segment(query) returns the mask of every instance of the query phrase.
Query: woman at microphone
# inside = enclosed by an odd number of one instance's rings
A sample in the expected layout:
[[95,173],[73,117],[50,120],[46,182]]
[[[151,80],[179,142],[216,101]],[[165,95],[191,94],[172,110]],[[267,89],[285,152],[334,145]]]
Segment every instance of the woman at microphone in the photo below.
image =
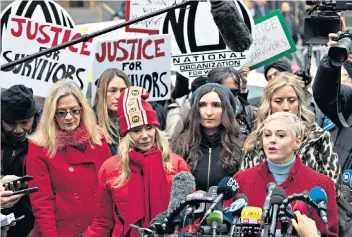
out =
[[[310,190],[316,186],[322,187],[326,193],[328,202],[327,204],[328,232],[329,236],[338,236],[338,217],[334,182],[328,177],[317,172],[302,163],[301,157],[297,154],[302,142],[305,131],[304,125],[299,117],[292,113],[286,112],[278,112],[269,116],[258,128],[261,132],[261,145],[265,154],[264,162],[244,171],[239,172],[234,175],[239,184],[239,193],[245,194],[248,199],[248,206],[262,207],[267,194],[266,189],[269,183],[273,182],[286,191],[287,196],[294,194],[302,193],[305,190]],[[315,221],[321,233],[326,233],[325,225],[315,209],[310,208],[309,217]]]
[[129,87],[123,91],[119,100],[117,112],[121,139],[118,149],[118,153],[104,162],[98,176],[99,180],[99,186],[97,192],[99,202],[96,207],[95,217],[92,224],[84,233],[83,237],[116,237],[125,236],[138,237],[140,233],[130,228],[130,223],[143,227],[149,227],[150,221],[160,213],[167,210],[169,202],[173,177],[178,173],[182,171],[190,172],[187,164],[183,158],[171,152],[170,149],[168,139],[163,132],[158,129],[159,123],[157,119],[157,115],[149,103],[145,101],[150,95],[145,89],[138,87]]
[[289,112],[297,115],[304,124],[306,129],[303,137],[301,145],[297,151],[301,158],[303,163],[318,172],[328,176],[336,183],[339,176],[340,171],[337,154],[332,151],[333,145],[331,141],[330,133],[322,129],[316,124],[314,114],[306,107],[304,92],[297,80],[295,75],[285,72],[280,72],[277,76],[270,80],[264,90],[264,94],[261,105],[258,109],[256,122],[254,131],[248,137],[244,146],[244,154],[241,165],[241,170],[250,168],[262,162],[265,157],[261,139],[263,134],[260,126],[265,119],[271,114],[278,112]]
[[190,111],[186,119],[184,128],[180,135],[175,138],[172,143],[172,148],[175,153],[185,158],[191,169],[196,181],[196,189],[206,191],[212,186],[217,186],[221,179],[227,176],[231,176],[238,171],[240,160],[243,141],[239,137],[239,128],[234,113],[236,106],[234,97],[230,90],[220,84],[214,83],[209,83],[200,87],[192,94]]

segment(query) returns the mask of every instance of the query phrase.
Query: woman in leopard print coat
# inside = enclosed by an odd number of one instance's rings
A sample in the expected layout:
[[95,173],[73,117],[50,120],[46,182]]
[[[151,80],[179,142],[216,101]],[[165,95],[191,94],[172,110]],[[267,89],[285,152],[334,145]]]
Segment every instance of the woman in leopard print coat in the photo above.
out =
[[337,154],[332,151],[333,146],[329,132],[325,131],[315,123],[315,116],[305,105],[304,93],[293,74],[284,72],[275,77],[274,79],[270,80],[264,91],[262,103],[258,110],[255,129],[249,136],[246,141],[244,148],[244,155],[241,164],[241,170],[250,168],[264,161],[265,156],[260,139],[262,135],[260,131],[264,121],[267,116],[273,113],[281,111],[290,112],[299,116],[305,124],[306,128],[306,134],[298,153],[301,158],[303,163],[318,172],[327,175],[336,183],[340,173]]

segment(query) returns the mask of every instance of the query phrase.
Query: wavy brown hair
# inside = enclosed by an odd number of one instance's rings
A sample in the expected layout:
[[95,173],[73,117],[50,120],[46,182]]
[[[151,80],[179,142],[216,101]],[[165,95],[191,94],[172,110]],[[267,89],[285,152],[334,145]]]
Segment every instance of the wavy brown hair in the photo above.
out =
[[222,110],[221,124],[219,128],[221,132],[221,139],[222,149],[220,155],[220,166],[225,169],[231,172],[236,172],[239,166],[241,157],[241,150],[244,142],[239,137],[239,126],[235,118],[235,115],[228,96],[224,90],[219,87],[212,85],[204,85],[197,93],[194,102],[191,106],[190,111],[184,123],[184,128],[180,135],[175,138],[172,142],[172,151],[184,158],[193,170],[195,169],[202,155],[200,147],[203,134],[202,133],[202,128],[200,122],[200,112],[199,100],[206,94],[212,92],[216,92],[220,98],[221,102]]

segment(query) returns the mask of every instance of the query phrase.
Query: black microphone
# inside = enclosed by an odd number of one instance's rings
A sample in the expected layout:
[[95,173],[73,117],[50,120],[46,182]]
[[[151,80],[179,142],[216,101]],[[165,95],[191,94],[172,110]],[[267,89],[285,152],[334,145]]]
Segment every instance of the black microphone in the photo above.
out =
[[[172,184],[170,199],[169,205],[167,211],[169,213],[170,213],[179,206],[182,201],[186,200],[186,198],[189,194],[193,193],[196,187],[195,180],[194,176],[192,174],[182,171],[174,176]],[[175,217],[173,221],[174,231],[180,229],[183,221],[183,217],[185,216],[185,210],[183,210],[180,214]]]
[[224,177],[220,182],[217,189],[217,196],[204,215],[201,221],[200,220],[200,224],[211,214],[218,203],[224,200],[228,200],[232,198],[236,195],[237,192],[239,187],[238,183],[234,178],[230,177]]
[[141,236],[145,236],[145,235],[147,236],[155,234],[153,233],[155,232],[147,228],[142,228],[136,225],[132,224],[130,224],[130,227],[135,230],[139,232]]
[[267,185],[266,192],[267,190],[267,195],[265,199],[265,201],[263,207],[263,214],[262,219],[264,223],[264,232],[267,233],[269,229],[269,215],[271,204],[270,206],[270,201],[273,189],[277,186],[277,184],[273,182],[271,182]]
[[272,207],[272,214],[270,218],[271,222],[269,229],[269,237],[275,237],[276,227],[277,225],[279,208],[283,201],[285,200],[286,196],[285,190],[279,187],[275,187],[272,192],[270,203]]
[[[196,210],[198,214],[201,210],[202,208],[204,212],[205,207],[205,203],[198,202],[192,202],[192,204],[189,204],[187,205],[185,214],[186,216],[193,215]],[[195,200],[201,200],[201,198],[206,197],[206,192],[202,191],[197,191],[193,193],[188,195],[186,198],[186,200],[187,202]]]
[[211,11],[214,20],[223,39],[225,43],[231,51],[236,52],[243,52],[250,48],[253,40],[249,30],[243,20],[238,10],[234,1],[211,1]]
[[163,235],[164,233],[164,229],[163,231],[162,225],[164,221],[165,220],[168,213],[166,212],[168,211],[163,211],[165,212],[160,213],[154,218],[152,219],[150,223],[149,228],[157,234],[159,235]]

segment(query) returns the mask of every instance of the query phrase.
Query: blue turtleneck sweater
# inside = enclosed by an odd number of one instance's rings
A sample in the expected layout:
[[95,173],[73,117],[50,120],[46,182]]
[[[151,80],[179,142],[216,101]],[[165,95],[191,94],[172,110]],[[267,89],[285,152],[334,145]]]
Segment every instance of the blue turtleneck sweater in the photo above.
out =
[[276,164],[271,161],[269,160],[271,159],[267,159],[268,168],[271,173],[276,181],[279,185],[283,183],[287,178],[290,172],[292,167],[296,160],[296,159],[295,155],[294,157],[289,163],[285,164]]

